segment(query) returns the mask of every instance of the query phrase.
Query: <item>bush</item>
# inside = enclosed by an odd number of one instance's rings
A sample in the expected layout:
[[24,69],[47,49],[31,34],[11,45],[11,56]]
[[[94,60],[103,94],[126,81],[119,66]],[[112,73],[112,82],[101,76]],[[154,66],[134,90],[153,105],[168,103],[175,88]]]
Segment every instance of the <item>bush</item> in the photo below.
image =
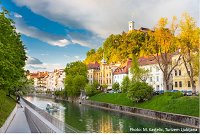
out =
[[129,98],[133,101],[140,102],[144,102],[142,101],[148,100],[152,97],[153,93],[153,88],[146,83],[142,82],[133,82],[135,83],[131,83],[128,89],[128,94],[127,94]]
[[121,85],[121,89],[123,93],[126,93],[128,90],[128,86],[129,88],[130,81],[128,76],[127,76],[125,77],[124,77]]
[[87,96],[92,96],[101,92],[100,90],[97,90],[97,88],[99,85],[98,86],[95,82],[94,84],[86,84],[85,89],[85,91]]
[[64,90],[60,91],[61,90],[56,90],[54,93],[56,97],[63,97],[63,98],[67,96],[65,91]]
[[120,86],[118,82],[116,82],[112,85],[112,89],[116,91],[119,90],[119,86]]
[[171,98],[174,99],[175,99],[183,96],[183,93],[179,92],[165,92],[164,95],[169,96],[173,97]]

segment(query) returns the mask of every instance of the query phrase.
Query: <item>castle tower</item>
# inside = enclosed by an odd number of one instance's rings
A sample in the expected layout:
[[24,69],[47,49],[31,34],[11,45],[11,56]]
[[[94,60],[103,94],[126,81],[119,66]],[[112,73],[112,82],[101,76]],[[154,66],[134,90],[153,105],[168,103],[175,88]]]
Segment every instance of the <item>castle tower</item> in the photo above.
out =
[[132,21],[129,21],[129,31],[135,30],[134,29],[134,23],[136,22]]

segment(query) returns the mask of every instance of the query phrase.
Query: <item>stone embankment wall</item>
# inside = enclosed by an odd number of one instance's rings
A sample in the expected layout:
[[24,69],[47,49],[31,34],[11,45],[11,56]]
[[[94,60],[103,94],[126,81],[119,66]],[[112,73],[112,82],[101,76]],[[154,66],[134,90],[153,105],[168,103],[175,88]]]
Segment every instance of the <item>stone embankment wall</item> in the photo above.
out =
[[84,100],[79,102],[82,104],[87,105],[88,105],[105,109],[107,109],[122,112],[134,115],[137,115],[142,116],[159,120],[166,121],[172,123],[174,123],[186,126],[197,128],[199,128],[199,122],[200,118],[191,116],[182,115],[178,114],[168,113],[151,110],[138,108],[126,106],[123,106],[112,104],[100,102],[97,102],[88,100]]

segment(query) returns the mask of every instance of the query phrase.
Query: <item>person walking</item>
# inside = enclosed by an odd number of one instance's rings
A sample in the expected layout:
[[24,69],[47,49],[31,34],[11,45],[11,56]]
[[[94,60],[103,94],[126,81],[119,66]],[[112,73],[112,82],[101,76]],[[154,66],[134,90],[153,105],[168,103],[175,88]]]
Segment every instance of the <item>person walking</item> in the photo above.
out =
[[17,94],[17,102],[21,107],[22,108],[23,108],[20,102],[20,96],[21,95]]

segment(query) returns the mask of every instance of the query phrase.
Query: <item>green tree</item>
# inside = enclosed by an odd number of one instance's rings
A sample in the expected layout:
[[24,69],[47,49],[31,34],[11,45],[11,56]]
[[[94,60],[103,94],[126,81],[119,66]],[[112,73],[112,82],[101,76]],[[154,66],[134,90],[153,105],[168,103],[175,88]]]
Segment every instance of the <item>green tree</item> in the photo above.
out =
[[120,85],[118,84],[120,83],[117,82],[113,83],[112,88],[114,91],[120,90],[119,89]]
[[132,61],[131,69],[130,70],[132,74],[132,81],[134,82],[141,81],[145,82],[148,75],[148,73],[149,71],[144,69],[140,67],[138,61],[138,57],[137,56],[133,54]]
[[128,90],[130,82],[130,80],[128,76],[125,76],[123,79],[121,86],[121,91],[124,93],[126,93]]
[[99,86],[100,86],[97,81],[94,81],[93,84],[88,84],[90,83],[86,84],[85,89],[86,95],[88,96],[92,96],[100,92],[100,90],[98,90]]
[[90,50],[86,53],[87,58],[88,57],[92,55],[95,54],[95,49],[92,49]]
[[84,90],[84,88],[87,83],[87,68],[86,66],[83,62],[79,61],[75,61],[77,62],[73,62],[68,64],[67,65],[65,69],[66,76],[65,81],[65,90],[67,94],[67,96],[74,98],[80,95],[80,91],[83,90]]
[[153,91],[153,90],[152,86],[150,86],[144,82],[133,82],[135,83],[131,83],[128,90],[127,96],[132,100],[135,102],[142,102],[148,100],[152,97]]
[[14,23],[11,19],[6,17],[6,16],[10,16],[9,15],[8,11],[3,8],[1,12],[0,13],[0,59],[0,89],[3,89],[8,91],[8,95],[13,94],[14,94],[16,90],[20,90],[19,89],[23,83],[23,81],[22,81],[25,76],[25,72],[24,69],[26,57],[25,48],[20,38],[21,38],[19,33],[16,32],[16,27],[15,29]]
[[107,84],[103,84],[102,87],[104,91],[106,91],[108,87],[108,85]]

